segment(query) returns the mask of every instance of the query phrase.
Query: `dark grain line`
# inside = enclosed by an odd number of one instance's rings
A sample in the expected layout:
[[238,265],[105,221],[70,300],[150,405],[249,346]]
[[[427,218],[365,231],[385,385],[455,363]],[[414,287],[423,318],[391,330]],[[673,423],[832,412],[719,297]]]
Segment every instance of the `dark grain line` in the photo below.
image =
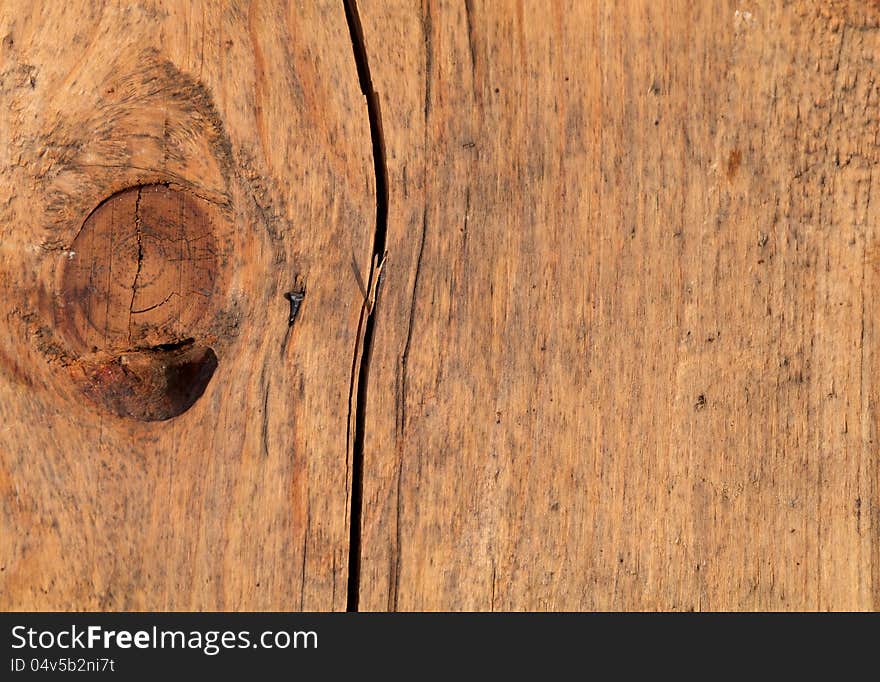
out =
[[262,446],[264,455],[267,459],[269,457],[268,434],[268,408],[270,385],[270,381],[267,381],[265,375],[265,367],[264,367],[261,382],[263,385],[263,402],[262,425]]
[[428,0],[422,5],[423,25],[423,30],[425,45],[425,84],[424,107],[424,117],[426,122],[430,113],[430,106],[432,91],[432,84],[431,77],[433,65],[433,20],[431,11],[430,0]]
[[401,494],[402,484],[402,473],[403,475],[402,462],[398,466],[396,506],[396,526],[395,530],[396,538],[395,561],[394,572],[392,611],[398,611],[400,579],[402,567],[401,554],[401,508],[402,498]]
[[401,381],[398,397],[398,433],[402,434],[406,424],[406,397],[407,369],[413,331],[414,317],[419,282],[426,235],[428,225],[427,208],[423,212],[423,223],[411,297],[407,334],[401,359]]
[[473,5],[473,0],[465,0],[465,8],[468,40],[471,63],[471,70],[475,75],[476,69],[476,48],[474,28],[474,20],[473,16],[474,12]]
[[[308,541],[311,530],[311,508],[307,499],[307,519],[305,532],[303,537],[302,552],[301,575],[301,581],[300,602],[299,609],[302,613],[305,609],[306,571],[308,552]],[[335,569],[333,574],[335,577]]]

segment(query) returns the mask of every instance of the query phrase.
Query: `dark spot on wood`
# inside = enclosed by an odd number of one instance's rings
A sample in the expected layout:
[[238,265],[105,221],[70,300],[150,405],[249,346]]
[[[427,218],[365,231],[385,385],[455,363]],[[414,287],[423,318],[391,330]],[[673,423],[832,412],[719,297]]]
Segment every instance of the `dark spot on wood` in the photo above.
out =
[[742,156],[740,149],[733,149],[730,153],[726,165],[726,172],[728,180],[732,180],[737,174],[741,164]]
[[304,287],[300,287],[295,290],[284,294],[284,298],[288,300],[290,307],[288,321],[289,326],[293,325],[297,317],[301,305],[305,297],[305,291]]
[[90,359],[80,362],[72,372],[81,371],[85,376],[81,387],[84,395],[99,406],[118,416],[132,418],[143,421],[162,421],[180,415],[191,407],[204,392],[218,365],[218,360],[212,348],[189,345],[169,350],[157,348]]

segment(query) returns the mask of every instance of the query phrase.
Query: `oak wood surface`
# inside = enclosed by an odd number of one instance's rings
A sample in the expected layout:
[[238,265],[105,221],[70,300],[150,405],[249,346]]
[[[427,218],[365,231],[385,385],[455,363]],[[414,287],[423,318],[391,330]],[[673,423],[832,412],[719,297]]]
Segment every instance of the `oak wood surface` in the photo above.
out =
[[[356,280],[367,276],[375,206],[369,130],[341,3],[232,2],[6,2],[0,5],[0,254],[3,320],[0,359],[0,609],[249,609],[254,610],[345,609],[346,599],[350,475],[349,414],[350,371],[363,299]],[[86,401],[68,375],[71,346],[55,323],[65,264],[81,256],[71,247],[85,220],[102,201],[124,189],[158,183],[178,187],[216,208],[217,275],[207,319],[200,317],[198,333],[210,336],[219,364],[203,395],[188,411],[170,421],[146,422],[114,416]],[[114,323],[110,340],[125,351],[141,334],[131,312],[154,305],[148,285],[158,260],[147,237],[140,257],[122,238],[105,249],[119,268],[113,281],[121,296],[103,297]],[[289,305],[282,295],[297,286],[307,289],[295,326],[288,328]],[[178,314],[178,341],[194,322]],[[149,235],[147,212],[137,236]],[[130,215],[115,221],[122,236]],[[157,345],[176,339],[156,338],[143,342]]]

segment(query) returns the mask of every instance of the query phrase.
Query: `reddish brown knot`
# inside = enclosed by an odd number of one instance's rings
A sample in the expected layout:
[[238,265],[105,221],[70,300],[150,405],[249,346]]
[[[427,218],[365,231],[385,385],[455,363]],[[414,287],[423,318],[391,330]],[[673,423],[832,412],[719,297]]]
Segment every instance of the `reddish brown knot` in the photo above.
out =
[[115,414],[146,421],[164,420],[178,415],[190,408],[207,388],[218,362],[204,319],[211,309],[217,281],[216,229],[219,219],[215,206],[184,189],[162,184],[152,184],[125,189],[101,202],[86,219],[68,251],[63,268],[57,311],[59,329],[75,361],[68,366],[72,376],[88,399]]

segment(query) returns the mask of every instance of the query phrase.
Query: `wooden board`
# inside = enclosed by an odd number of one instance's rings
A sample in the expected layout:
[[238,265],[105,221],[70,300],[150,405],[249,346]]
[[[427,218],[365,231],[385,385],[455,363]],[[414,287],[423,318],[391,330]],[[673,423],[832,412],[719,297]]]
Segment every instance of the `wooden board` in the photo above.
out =
[[[369,126],[341,3],[231,2],[8,2],[0,4],[0,307],[0,609],[226,609],[345,609],[349,534],[351,370],[363,300],[357,281],[367,277],[374,226],[375,198]],[[201,398],[175,419],[146,409],[136,418],[115,416],[168,386],[144,386],[143,377],[163,377],[173,345],[188,341],[215,351],[218,365]],[[117,192],[144,186],[120,197],[108,227],[83,228],[92,211]],[[189,199],[155,208],[150,189],[183,192]],[[289,327],[287,291],[306,290],[294,327]],[[156,306],[174,292],[181,303],[167,321]],[[216,221],[197,220],[188,206],[199,202],[216,213]],[[180,263],[208,263],[216,274],[185,274]],[[91,375],[82,368],[94,351],[99,367]],[[216,246],[199,248],[207,224]],[[128,396],[122,408],[107,392]],[[177,277],[161,278],[170,267]]]
[[880,7],[859,1],[681,2],[677,0],[602,2],[363,2],[359,11],[381,106],[389,176],[388,260],[377,312],[366,412],[360,603],[362,609],[870,609],[880,607],[877,426],[878,329],[874,303],[880,269],[877,233],[880,202],[873,200],[880,94],[874,73],[880,46]]
[[[878,159],[880,5],[859,0],[652,1],[424,0],[41,3],[0,2],[0,569],[0,609],[477,609],[880,609],[880,517],[877,436],[880,331],[873,304],[880,268],[873,167]],[[305,294],[291,327],[289,293]],[[387,248],[380,288],[371,266]]]

